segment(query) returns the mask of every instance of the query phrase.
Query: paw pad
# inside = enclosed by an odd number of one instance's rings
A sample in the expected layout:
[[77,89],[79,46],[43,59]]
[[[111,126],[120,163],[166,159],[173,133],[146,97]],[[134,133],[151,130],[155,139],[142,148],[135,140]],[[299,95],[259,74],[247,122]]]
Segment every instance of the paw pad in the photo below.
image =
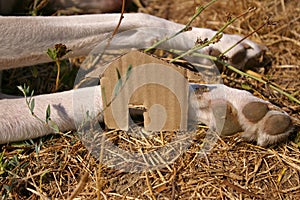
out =
[[289,128],[291,124],[291,120],[288,116],[281,113],[277,113],[279,114],[274,114],[272,115],[266,120],[264,130],[267,134],[272,135],[277,135],[285,132]]
[[267,105],[265,103],[261,102],[251,102],[247,104],[246,104],[242,111],[242,112],[247,119],[252,122],[257,122],[263,118],[269,110]]

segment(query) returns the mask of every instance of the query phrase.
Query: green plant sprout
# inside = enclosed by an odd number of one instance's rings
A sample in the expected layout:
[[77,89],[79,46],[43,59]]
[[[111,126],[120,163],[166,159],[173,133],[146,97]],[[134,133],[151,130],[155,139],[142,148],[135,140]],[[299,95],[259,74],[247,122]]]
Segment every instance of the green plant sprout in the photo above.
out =
[[61,60],[65,55],[71,51],[71,50],[66,47],[66,45],[59,43],[58,45],[57,43],[53,49],[48,48],[47,53],[48,56],[55,62],[57,67],[57,71],[56,82],[54,92],[58,90],[59,86],[59,82],[61,67]]
[[[133,65],[129,64],[127,69],[125,77],[125,81],[122,80],[122,77],[120,72],[119,69],[116,69],[117,77],[117,83],[114,89],[113,94],[113,98],[109,101],[107,101],[107,97],[106,92],[104,87],[101,87],[101,93],[103,97],[103,101],[104,107],[101,112],[97,115],[96,119],[98,119],[99,116],[103,114],[103,113],[113,102],[116,98],[117,96],[124,87],[131,74],[132,70],[132,66]],[[88,113],[87,114],[88,116]]]
[[25,99],[26,104],[31,113],[31,115],[39,121],[41,122],[52,129],[55,133],[60,133],[60,131],[57,124],[53,121],[51,119],[51,109],[49,104],[47,107],[45,116],[45,120],[42,119],[34,113],[35,103],[35,99],[33,98],[34,92],[34,90],[33,89],[30,93],[30,87],[25,85],[23,86],[17,86],[18,89],[22,92]]
[[114,90],[114,97],[116,97],[124,86],[130,75],[132,70],[132,65],[129,65],[126,72],[126,77],[124,83],[123,82],[121,75],[121,74],[118,68],[116,68],[117,76],[118,78],[116,86]]
[[38,11],[45,7],[49,2],[48,0],[34,0],[32,7],[32,11],[31,9],[30,13],[32,16],[36,16],[38,15]]

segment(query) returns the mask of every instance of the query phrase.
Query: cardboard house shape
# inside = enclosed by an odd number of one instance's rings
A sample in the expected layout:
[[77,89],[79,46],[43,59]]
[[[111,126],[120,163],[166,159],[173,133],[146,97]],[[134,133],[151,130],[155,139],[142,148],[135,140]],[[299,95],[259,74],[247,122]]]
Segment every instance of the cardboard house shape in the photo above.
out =
[[188,116],[188,100],[189,88],[188,81],[189,77],[198,78],[197,76],[186,69],[166,62],[160,59],[139,51],[134,50],[120,57],[108,65],[100,78],[102,94],[102,101],[104,108],[104,122],[109,129],[128,130],[131,117],[129,110],[131,109],[137,112],[141,112],[143,117],[144,128],[149,131],[164,131],[187,130]]

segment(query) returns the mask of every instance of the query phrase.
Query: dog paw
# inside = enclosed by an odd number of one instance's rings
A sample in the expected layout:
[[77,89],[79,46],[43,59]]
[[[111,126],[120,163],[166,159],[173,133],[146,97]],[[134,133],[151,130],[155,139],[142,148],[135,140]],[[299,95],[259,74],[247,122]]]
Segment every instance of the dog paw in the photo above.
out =
[[[261,99],[254,97],[251,93],[236,89],[230,88],[224,85],[192,85],[195,95],[193,107],[198,107],[196,116],[198,120],[206,124],[222,136],[228,136],[242,131],[241,136],[245,141],[257,142],[258,145],[265,146],[277,143],[287,139],[290,134],[293,130],[291,119],[288,114],[278,108],[270,103]],[[207,87],[205,92],[202,87]]]
[[228,63],[239,69],[241,69],[245,70],[246,67],[253,66],[257,66],[262,55],[264,55],[267,48],[264,46],[256,43],[250,40],[246,39],[242,42],[237,45],[235,44],[239,42],[239,41],[243,39],[243,37],[238,35],[225,35],[221,40],[219,45],[217,42],[217,45],[210,47],[209,55],[210,53],[214,56],[218,56],[221,54],[216,54],[216,52],[224,52],[231,47],[231,46],[236,45],[233,49],[226,53],[225,55],[228,59]]
[[[255,102],[246,105],[249,108],[245,108],[242,113],[245,116],[241,117],[243,125],[244,133],[242,134],[242,138],[247,141],[257,141],[257,144],[261,146],[268,146],[266,145],[277,143],[287,139],[289,135],[293,130],[292,125],[291,119],[285,112],[277,110],[271,110],[273,106],[271,106],[266,103],[265,104],[260,102],[262,104],[258,107],[267,107],[267,110],[265,111],[265,115],[261,116],[261,118],[257,121],[253,121],[249,115],[249,113],[245,114],[247,109],[255,109],[256,106],[252,107]],[[255,110],[251,113],[259,113],[256,115],[260,115],[259,110]]]

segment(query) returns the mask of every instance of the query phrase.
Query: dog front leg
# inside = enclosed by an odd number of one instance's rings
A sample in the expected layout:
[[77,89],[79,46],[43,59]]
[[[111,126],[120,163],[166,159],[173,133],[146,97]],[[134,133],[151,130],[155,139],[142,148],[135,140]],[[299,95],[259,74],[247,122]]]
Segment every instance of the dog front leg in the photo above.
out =
[[[49,17],[0,17],[0,70],[32,65],[51,61],[46,52],[48,48],[52,48],[55,44],[62,43],[72,50],[66,57],[86,56],[101,42],[110,36],[117,25],[120,15],[118,14],[101,14],[97,15],[92,15]],[[138,33],[134,33],[123,40],[129,46],[134,47],[138,44],[147,47],[151,46],[154,41],[162,39],[167,36],[163,30],[168,30],[169,33],[174,33],[185,26],[164,19],[141,13],[135,14],[125,14],[121,25],[119,28],[119,32],[142,28],[148,28],[148,32],[147,37],[138,38]],[[209,29],[199,28],[194,28],[190,31],[186,31],[180,38],[177,37],[163,46],[166,48],[173,48],[181,50],[187,50],[193,47],[197,39],[210,39],[216,32]],[[233,62],[232,63],[241,68],[244,66],[247,61],[258,56],[262,51],[261,47],[249,40],[245,40],[243,43],[238,45],[226,54]],[[238,42],[242,37],[235,35],[228,35],[224,34],[220,41],[202,50],[203,53],[208,53],[214,50],[216,52],[222,52]]]
[[35,104],[34,113],[41,121],[33,117],[29,109],[28,109],[24,98],[6,99],[0,100],[0,144],[17,141],[35,138],[56,132],[51,127],[51,123],[46,124],[46,110],[48,105],[50,105],[51,114],[50,116],[51,120],[57,125],[60,131],[64,131],[75,130],[80,123],[84,121],[88,114],[89,117],[93,118],[102,110],[101,95],[99,85],[94,87],[91,87],[57,93],[34,96]]

